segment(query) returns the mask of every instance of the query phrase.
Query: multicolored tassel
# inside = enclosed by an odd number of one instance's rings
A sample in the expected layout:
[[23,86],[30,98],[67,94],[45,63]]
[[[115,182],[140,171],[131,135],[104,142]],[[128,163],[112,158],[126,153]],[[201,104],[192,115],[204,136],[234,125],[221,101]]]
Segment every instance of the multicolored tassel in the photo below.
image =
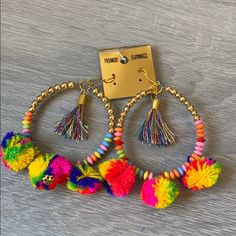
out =
[[151,144],[160,146],[164,146],[175,143],[175,136],[176,136],[162,119],[162,118],[161,114],[159,110],[160,103],[159,99],[155,98],[153,101],[152,108],[149,112],[147,118],[136,134],[137,139],[143,143]]
[[57,122],[55,128],[54,127],[54,132],[63,137],[80,142],[88,139],[88,126],[84,124],[84,109],[86,101],[86,96],[85,92],[82,92],[79,97],[78,102],[77,100],[77,105],[71,112],[64,116],[62,120]]

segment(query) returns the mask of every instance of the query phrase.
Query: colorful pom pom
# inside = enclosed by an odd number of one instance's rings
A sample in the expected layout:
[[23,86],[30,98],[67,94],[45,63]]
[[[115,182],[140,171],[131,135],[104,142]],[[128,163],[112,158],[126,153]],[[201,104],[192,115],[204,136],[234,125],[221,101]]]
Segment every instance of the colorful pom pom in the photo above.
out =
[[67,183],[67,188],[73,191],[77,191],[82,194],[92,194],[98,191],[102,186],[102,182],[103,182],[102,178],[98,172],[90,166],[86,164],[80,164],[73,167],[70,174],[69,179]]
[[162,176],[160,176],[148,180],[143,183],[140,197],[144,202],[146,205],[151,206],[155,208],[165,208],[167,207],[174,202],[178,195],[179,194],[179,190],[176,184],[172,181]]
[[194,159],[190,161],[185,174],[182,178],[182,181],[185,187],[194,191],[202,190],[208,188],[209,188],[216,184],[216,183],[221,172],[221,165],[220,163],[215,161],[215,160],[204,158],[206,157],[200,157],[202,158]]
[[110,159],[110,160],[104,162],[104,163],[100,164],[98,168],[101,175],[105,180],[106,181],[104,185],[107,190],[107,192],[113,195],[118,197],[122,197],[128,194],[131,190],[135,181],[135,173],[133,165],[129,165],[128,161],[124,159],[116,160],[118,159]]
[[29,166],[29,176],[33,187],[39,190],[51,190],[55,188],[58,184],[62,184],[66,182],[70,174],[70,172],[72,168],[72,164],[65,158],[61,156],[53,154],[46,154],[44,155],[38,155],[35,159]]
[[27,167],[28,167],[34,158],[35,154],[35,149],[33,144],[32,143],[30,138],[28,138],[21,134],[15,134],[12,132],[8,132],[3,139],[1,145],[1,149],[0,154],[3,164],[9,169],[14,171],[18,171],[22,170]]

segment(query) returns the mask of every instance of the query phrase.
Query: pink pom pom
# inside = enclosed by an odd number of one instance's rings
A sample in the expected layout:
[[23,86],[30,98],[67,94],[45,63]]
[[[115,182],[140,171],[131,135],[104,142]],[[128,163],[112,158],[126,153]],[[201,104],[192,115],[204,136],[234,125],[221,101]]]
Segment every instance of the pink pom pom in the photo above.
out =
[[158,201],[157,197],[155,197],[155,190],[152,186],[155,184],[155,180],[154,178],[144,182],[142,187],[141,194],[141,198],[146,204],[150,206],[155,207],[155,205],[156,205]]

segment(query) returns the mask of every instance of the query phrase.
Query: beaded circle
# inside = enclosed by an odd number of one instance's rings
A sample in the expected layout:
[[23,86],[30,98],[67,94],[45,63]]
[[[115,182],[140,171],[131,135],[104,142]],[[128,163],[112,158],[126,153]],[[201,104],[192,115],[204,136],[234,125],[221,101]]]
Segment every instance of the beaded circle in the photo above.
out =
[[[179,193],[177,186],[173,181],[178,178],[181,180],[185,187],[194,191],[195,191],[211,187],[216,183],[221,171],[221,164],[210,158],[203,157],[203,151],[205,144],[205,128],[203,120],[200,117],[197,111],[187,98],[178,92],[175,88],[168,86],[161,89],[176,97],[179,101],[183,103],[189,112],[193,115],[196,133],[196,141],[194,151],[187,159],[187,160],[177,167],[169,171],[165,171],[157,174],[133,164],[136,176],[145,181],[141,191],[141,199],[148,205],[157,208],[164,208],[170,205],[175,200]],[[118,159],[122,160],[123,159],[128,160],[123,144],[122,135],[123,137],[123,126],[125,118],[133,105],[144,96],[150,95],[154,92],[150,90],[148,91],[142,91],[129,101],[123,110],[118,121],[118,123],[114,133],[114,141]]]
[[35,146],[32,141],[31,128],[32,120],[36,111],[40,104],[44,102],[48,97],[68,89],[73,89],[77,87],[76,82],[65,82],[48,88],[47,91],[42,91],[40,95],[33,101],[22,122],[23,129],[21,134],[15,134],[12,132],[7,133],[3,139],[1,145],[1,158],[4,165],[9,169],[14,171],[18,171],[28,167],[29,169],[29,176],[33,187],[39,190],[44,189],[50,190],[55,188],[57,184],[62,184],[67,182],[67,186],[70,190],[77,191],[83,194],[86,194],[95,192],[101,187],[102,179],[98,172],[91,167],[94,164],[102,158],[108,150],[113,140],[114,124],[114,112],[108,99],[96,87],[93,91],[93,94],[103,103],[108,115],[109,122],[108,123],[108,130],[103,139],[102,142],[96,150],[84,160],[79,162],[75,165],[74,165],[66,158],[59,155],[51,154],[40,154],[39,150]]

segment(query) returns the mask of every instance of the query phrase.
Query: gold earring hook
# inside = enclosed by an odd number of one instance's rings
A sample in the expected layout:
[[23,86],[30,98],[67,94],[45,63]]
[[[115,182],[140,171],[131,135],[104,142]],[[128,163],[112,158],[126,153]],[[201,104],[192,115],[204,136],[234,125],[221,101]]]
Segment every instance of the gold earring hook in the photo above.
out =
[[162,92],[163,88],[163,85],[162,87],[160,81],[155,81],[149,78],[148,74],[146,69],[142,68],[139,68],[138,72],[140,73],[142,72],[147,80],[151,83],[150,89],[152,92],[152,93],[156,95]]
[[123,56],[119,50],[116,51],[119,55],[121,59]]
[[82,93],[86,93],[86,91],[87,91],[92,88],[92,87],[94,84],[92,80],[81,80],[79,83],[79,87]]

